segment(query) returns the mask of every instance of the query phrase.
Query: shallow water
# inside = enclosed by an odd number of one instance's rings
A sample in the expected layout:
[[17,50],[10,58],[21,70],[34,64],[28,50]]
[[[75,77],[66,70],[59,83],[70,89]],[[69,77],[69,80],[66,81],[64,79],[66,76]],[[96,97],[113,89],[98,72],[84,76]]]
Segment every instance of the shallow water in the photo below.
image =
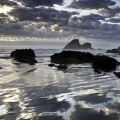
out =
[[[64,70],[59,70],[55,67],[49,67],[48,64],[50,64],[50,55],[51,55],[62,50],[58,49],[34,49],[37,57],[38,63],[34,65],[31,65],[20,63],[8,58],[12,49],[0,50],[0,67],[3,69],[0,69],[0,119],[3,120],[93,120],[91,119],[98,120],[120,120],[120,80],[112,72],[99,74],[95,73],[90,64],[73,64],[68,66],[68,69]],[[94,54],[105,54],[105,50],[93,50],[89,52],[91,52]],[[120,61],[119,55],[115,54],[108,54],[115,58]],[[116,71],[120,71],[120,67],[118,67]]]

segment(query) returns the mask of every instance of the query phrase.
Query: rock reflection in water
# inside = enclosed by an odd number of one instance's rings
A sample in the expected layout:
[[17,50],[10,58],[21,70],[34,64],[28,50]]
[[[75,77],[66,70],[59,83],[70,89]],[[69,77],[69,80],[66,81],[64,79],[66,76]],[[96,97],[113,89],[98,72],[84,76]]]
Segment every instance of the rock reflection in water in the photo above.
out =
[[116,98],[116,100],[112,100],[114,101],[108,103],[106,106],[110,109],[112,109],[118,111],[120,114],[120,98]]
[[119,120],[119,114],[114,112],[102,110],[103,109],[99,110],[95,110],[91,108],[84,108],[78,105],[75,106],[75,111],[71,114],[70,119],[71,120]]
[[71,92],[68,88],[69,85],[64,86],[66,85],[63,86],[62,84],[61,86],[55,85],[57,86],[53,85],[48,85],[46,86],[32,87],[23,88],[24,92],[25,93],[27,94],[25,94],[27,98],[28,95],[30,99],[36,97],[42,97],[57,95],[63,93],[67,93]]
[[30,100],[24,103],[29,105],[26,105],[26,108],[30,107],[34,108],[35,112],[39,113],[46,112],[55,112],[59,111],[63,112],[70,108],[70,104],[68,102],[64,101],[57,101],[57,98],[50,98],[52,99],[46,98],[35,98],[31,100]]
[[107,94],[99,93],[96,93],[87,95],[80,96],[76,96],[74,97],[75,101],[84,101],[88,102],[92,104],[102,103],[107,102],[110,100],[113,100],[111,98],[107,98],[106,95]]

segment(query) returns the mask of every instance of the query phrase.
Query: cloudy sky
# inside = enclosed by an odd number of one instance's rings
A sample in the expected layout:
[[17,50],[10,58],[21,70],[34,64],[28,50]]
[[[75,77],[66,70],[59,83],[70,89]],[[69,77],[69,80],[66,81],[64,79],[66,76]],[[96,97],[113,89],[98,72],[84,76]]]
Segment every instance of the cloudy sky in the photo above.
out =
[[114,39],[112,38],[119,39],[120,37],[120,0],[0,0],[0,35],[5,35],[26,36],[33,36],[40,37],[43,32],[49,35],[50,34],[58,33],[61,34],[67,33],[81,35],[79,36],[98,38],[109,38]]

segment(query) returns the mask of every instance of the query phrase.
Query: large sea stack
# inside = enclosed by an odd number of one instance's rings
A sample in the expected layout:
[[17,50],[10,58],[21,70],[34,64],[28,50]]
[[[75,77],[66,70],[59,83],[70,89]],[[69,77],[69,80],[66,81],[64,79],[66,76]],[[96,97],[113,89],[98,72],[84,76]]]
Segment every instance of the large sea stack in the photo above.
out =
[[70,49],[74,49],[72,50],[77,49],[92,49],[92,47],[91,43],[87,42],[82,45],[80,44],[78,39],[73,39],[72,41],[67,44],[64,48],[64,50]]
[[67,44],[64,48],[65,49],[81,49],[81,44],[80,44],[78,39],[73,39],[72,41]]

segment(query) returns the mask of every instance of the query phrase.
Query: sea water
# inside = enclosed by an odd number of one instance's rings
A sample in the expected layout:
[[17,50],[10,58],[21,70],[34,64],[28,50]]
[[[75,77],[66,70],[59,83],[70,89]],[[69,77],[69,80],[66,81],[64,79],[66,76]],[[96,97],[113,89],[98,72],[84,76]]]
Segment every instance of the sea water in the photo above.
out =
[[[64,42],[38,42],[30,41],[32,42],[24,41],[26,42],[21,41],[17,42],[1,42],[0,40],[1,45],[0,54],[0,68],[1,66],[0,73],[0,119],[3,120],[63,120],[93,120],[91,119],[98,120],[120,120],[120,80],[112,72],[97,74],[99,73],[95,73],[90,64],[84,63],[86,64],[73,64],[68,66],[68,69],[64,70],[58,70],[57,67],[50,67],[47,65],[51,63],[50,56],[57,52],[61,52],[63,47],[67,44]],[[12,51],[17,48],[30,48],[34,49],[38,63],[34,65],[30,65],[18,62],[9,57],[11,52]],[[106,50],[104,49],[97,50],[81,50],[86,52],[87,51],[93,54],[105,54]],[[117,54],[106,54],[112,57],[120,61],[120,56]],[[98,47],[99,46],[95,45],[99,48],[103,47],[102,45]],[[120,68],[118,65],[117,72]],[[108,48],[112,47],[112,45]]]

